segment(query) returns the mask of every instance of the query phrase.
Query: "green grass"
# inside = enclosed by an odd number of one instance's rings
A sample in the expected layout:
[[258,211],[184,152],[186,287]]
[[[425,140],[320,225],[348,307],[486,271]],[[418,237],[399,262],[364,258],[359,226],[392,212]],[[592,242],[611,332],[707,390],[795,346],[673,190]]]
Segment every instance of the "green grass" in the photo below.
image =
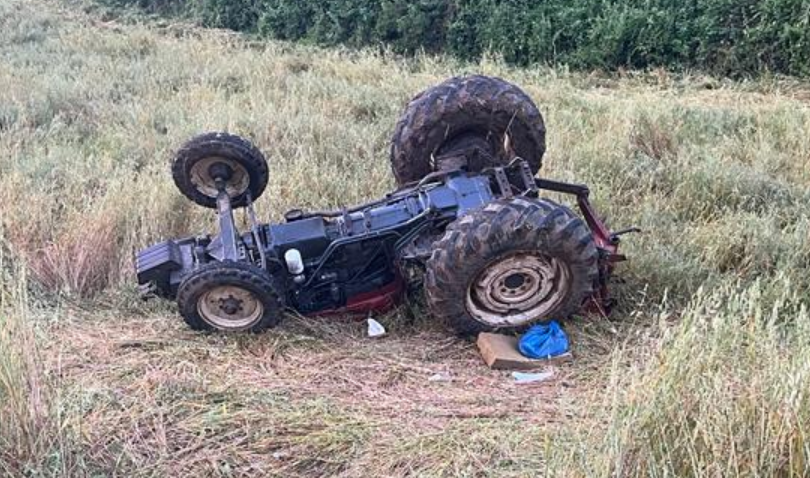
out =
[[[810,85],[790,80],[738,83],[701,76],[675,76],[662,71],[610,77],[544,69],[514,69],[489,59],[473,65],[427,56],[406,60],[391,55],[254,42],[233,34],[156,21],[144,24],[109,21],[57,0],[0,0],[0,395],[0,476],[328,476],[805,476],[810,473],[809,415],[810,339],[807,316],[810,216]],[[136,301],[131,263],[134,251],[152,241],[214,228],[211,213],[193,206],[174,189],[167,168],[173,150],[195,132],[222,128],[250,137],[271,159],[271,183],[257,205],[263,219],[277,219],[291,207],[322,208],[361,202],[387,192],[394,184],[387,161],[388,138],[401,108],[414,93],[449,76],[468,72],[505,76],[525,88],[545,113],[550,139],[543,176],[586,183],[614,227],[639,225],[646,233],[629,237],[623,246],[632,261],[619,267],[618,308],[610,320],[578,318],[565,325],[574,343],[575,363],[557,368],[555,381],[535,388],[513,386],[508,375],[483,368],[472,344],[452,338],[422,314],[420,301],[381,319],[393,333],[382,342],[367,340],[359,323],[288,317],[279,329],[259,336],[199,335],[186,330],[171,305]],[[429,382],[437,371],[452,375],[452,382]]]

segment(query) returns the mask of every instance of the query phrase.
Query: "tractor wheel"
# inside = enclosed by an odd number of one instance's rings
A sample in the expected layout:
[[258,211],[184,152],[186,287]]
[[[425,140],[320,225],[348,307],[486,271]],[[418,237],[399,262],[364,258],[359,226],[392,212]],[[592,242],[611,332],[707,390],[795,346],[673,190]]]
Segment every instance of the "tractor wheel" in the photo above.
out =
[[[545,148],[545,126],[541,113],[528,95],[515,85],[499,78],[475,75],[452,78],[419,94],[410,101],[397,124],[392,138],[390,156],[393,171],[399,186],[419,180],[431,172],[443,169],[452,169],[459,166],[458,158],[467,156],[467,171],[476,172],[486,167],[506,164],[517,156],[527,161],[535,175],[540,168]],[[477,149],[484,154],[469,154]]]
[[427,262],[425,284],[427,303],[432,313],[463,335],[499,329],[522,330],[535,323],[566,318],[579,310],[585,300],[592,295],[598,277],[597,250],[588,226],[567,208],[545,199],[515,198],[493,202],[458,219],[449,225],[441,239],[434,243],[432,255]]
[[180,285],[177,296],[180,313],[188,325],[195,330],[246,331],[259,332],[277,325],[281,319],[283,307],[273,280],[267,272],[253,265],[234,262],[215,262],[204,265],[189,275]]
[[255,201],[263,192],[268,182],[269,175],[267,162],[260,150],[247,140],[238,136],[221,132],[210,132],[192,138],[178,151],[172,164],[172,175],[175,183],[181,193],[199,205],[210,208],[216,208],[218,191],[214,177],[214,171],[226,171],[228,178],[225,182],[225,188],[231,199],[233,208],[247,206],[248,196]]

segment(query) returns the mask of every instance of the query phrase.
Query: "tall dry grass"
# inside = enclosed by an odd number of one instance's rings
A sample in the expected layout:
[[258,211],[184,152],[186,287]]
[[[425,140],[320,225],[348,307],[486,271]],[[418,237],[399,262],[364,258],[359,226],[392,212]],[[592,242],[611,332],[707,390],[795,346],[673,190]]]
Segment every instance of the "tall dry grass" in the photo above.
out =
[[757,281],[751,285],[728,284],[711,292],[700,290],[675,321],[670,314],[662,315],[655,329],[658,340],[645,346],[643,359],[627,363],[619,350],[614,356],[607,393],[602,401],[593,403],[608,413],[596,412],[592,418],[606,421],[605,434],[597,437],[581,435],[575,448],[562,451],[560,474],[587,476],[748,476],[791,477],[806,476],[810,470],[810,365],[810,326],[806,298],[796,293],[790,281],[780,278],[772,281]]
[[9,251],[0,228],[0,475],[12,477],[36,475],[40,473],[67,476],[72,465],[70,443],[62,426],[62,414],[55,399],[56,390],[53,385],[53,379],[44,368],[40,352],[43,342],[33,322],[32,300],[28,294],[25,273],[20,262],[9,257]]
[[[0,344],[0,437],[3,472],[47,475],[191,473],[214,469],[222,476],[251,473],[377,475],[473,476],[482,468],[494,475],[525,476],[536,471],[559,476],[807,476],[808,294],[810,290],[810,193],[810,86],[784,78],[743,83],[659,72],[610,77],[544,69],[515,70],[488,58],[475,65],[427,56],[406,60],[390,55],[255,42],[236,35],[157,21],[124,24],[83,13],[75,2],[0,0],[0,219],[4,252]],[[219,363],[251,362],[252,342],[184,335],[178,330],[146,327],[150,334],[169,333],[173,344],[136,354],[111,343],[138,328],[145,316],[173,313],[132,303],[132,253],[153,240],[212,229],[212,213],[192,206],[174,190],[167,170],[172,151],[194,132],[223,128],[252,138],[271,158],[271,183],[258,205],[262,219],[277,219],[289,207],[320,208],[362,202],[392,188],[386,143],[400,109],[414,93],[451,75],[469,72],[502,76],[524,86],[546,115],[550,141],[543,176],[589,184],[599,207],[614,226],[637,225],[646,231],[623,245],[632,262],[619,268],[625,283],[616,285],[620,305],[611,322],[572,321],[569,326],[579,358],[572,374],[582,390],[542,429],[524,418],[455,418],[446,426],[431,426],[416,405],[388,426],[362,398],[349,411],[308,399],[264,397],[253,387],[223,393],[219,386],[250,387],[232,379],[233,370],[211,371]],[[319,355],[338,339],[281,333],[253,341],[290,341],[286,347]],[[65,381],[54,380],[58,361],[75,362],[93,346],[100,349],[92,360],[110,360],[107,370],[97,363],[75,363]],[[212,436],[236,437],[247,449],[231,447],[215,467],[199,457],[222,446]],[[291,461],[272,461],[274,431],[303,456]],[[166,436],[186,444],[184,458],[173,465]],[[356,381],[347,367],[332,393]],[[334,421],[318,426],[322,410],[335,411]],[[64,352],[54,345],[65,339],[81,345]],[[261,431],[259,440],[239,434],[245,426]],[[387,397],[383,380],[368,396]],[[105,434],[88,432],[87,419]]]

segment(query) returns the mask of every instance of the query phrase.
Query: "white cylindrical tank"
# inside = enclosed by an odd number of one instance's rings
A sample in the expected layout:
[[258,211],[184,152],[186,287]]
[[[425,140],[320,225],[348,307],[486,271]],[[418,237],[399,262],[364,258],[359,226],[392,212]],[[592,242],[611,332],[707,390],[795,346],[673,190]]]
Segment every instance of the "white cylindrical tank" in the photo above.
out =
[[294,248],[286,251],[284,257],[288,271],[293,276],[296,283],[302,282],[305,278],[303,274],[305,268],[304,267],[303,259],[299,250]]

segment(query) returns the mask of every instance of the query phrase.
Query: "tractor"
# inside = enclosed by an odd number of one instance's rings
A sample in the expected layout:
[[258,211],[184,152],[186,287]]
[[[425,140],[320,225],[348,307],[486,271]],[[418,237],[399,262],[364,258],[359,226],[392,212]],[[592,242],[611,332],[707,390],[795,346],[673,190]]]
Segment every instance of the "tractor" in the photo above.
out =
[[[607,286],[615,263],[625,259],[618,251],[621,232],[611,232],[591,205],[588,187],[536,177],[545,151],[545,124],[536,104],[518,86],[499,78],[476,75],[452,78],[419,94],[410,101],[396,125],[390,147],[390,160],[398,188],[380,199],[352,207],[326,211],[289,210],[283,223],[268,224],[258,221],[253,205],[268,185],[268,163],[260,150],[244,138],[224,132],[205,133],[191,139],[177,151],[171,166],[173,179],[180,192],[198,205],[217,210],[218,233],[164,241],[136,253],[137,278],[142,295],[176,300],[182,317],[193,330],[246,331],[259,332],[278,325],[286,309],[307,315],[363,315],[386,312],[400,303],[412,278],[420,276],[428,312],[462,335],[495,330],[519,331],[537,323],[564,318],[584,310],[607,314],[613,304]],[[543,196],[545,191],[573,195],[580,213]],[[247,226],[240,232],[233,216],[236,208],[246,208]]]

